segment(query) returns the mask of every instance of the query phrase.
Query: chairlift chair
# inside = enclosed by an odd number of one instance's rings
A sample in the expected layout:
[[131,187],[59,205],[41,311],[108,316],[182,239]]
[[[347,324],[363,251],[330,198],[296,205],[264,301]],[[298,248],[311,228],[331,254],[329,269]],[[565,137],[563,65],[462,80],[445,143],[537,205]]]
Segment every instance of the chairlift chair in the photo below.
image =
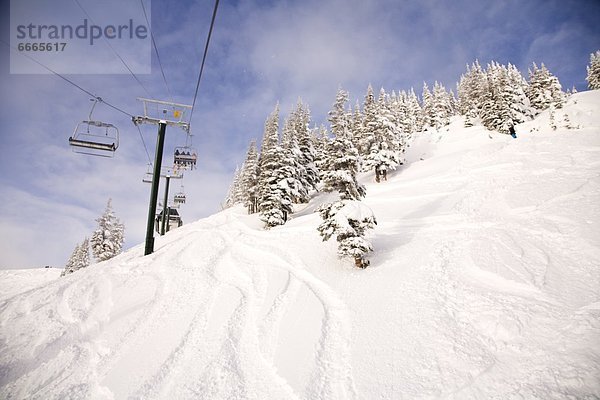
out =
[[152,183],[153,177],[153,175],[152,164],[148,164],[147,170],[144,175],[142,179],[142,182],[145,183]]
[[197,161],[197,154],[196,150],[188,146],[175,147],[174,158],[174,164],[179,167],[185,169],[195,169]]
[[[167,232],[171,230],[182,226],[183,222],[181,217],[176,209],[172,207],[167,207],[168,216],[167,223],[165,229]],[[162,210],[156,214],[155,223],[155,228],[157,232],[160,233],[162,224],[163,214]]]
[[119,130],[112,124],[92,119],[92,114],[97,103],[102,102],[101,98],[92,99],[94,103],[90,111],[88,120],[84,120],[77,124],[72,136],[69,139],[69,143],[74,152],[82,154],[109,157],[113,156],[119,145]]
[[185,204],[186,202],[186,196],[184,192],[182,190],[174,195],[174,203],[177,204]]

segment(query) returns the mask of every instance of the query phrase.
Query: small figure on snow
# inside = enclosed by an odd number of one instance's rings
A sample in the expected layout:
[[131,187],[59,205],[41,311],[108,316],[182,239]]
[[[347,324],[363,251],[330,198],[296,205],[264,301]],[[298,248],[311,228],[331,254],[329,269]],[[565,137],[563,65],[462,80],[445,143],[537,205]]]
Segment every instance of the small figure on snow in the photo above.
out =
[[378,183],[382,181],[380,180],[384,180],[387,181],[387,169],[385,165],[379,165],[375,167],[376,181]]
[[511,124],[509,128],[509,133],[513,138],[517,138],[516,132],[514,127],[515,126]]

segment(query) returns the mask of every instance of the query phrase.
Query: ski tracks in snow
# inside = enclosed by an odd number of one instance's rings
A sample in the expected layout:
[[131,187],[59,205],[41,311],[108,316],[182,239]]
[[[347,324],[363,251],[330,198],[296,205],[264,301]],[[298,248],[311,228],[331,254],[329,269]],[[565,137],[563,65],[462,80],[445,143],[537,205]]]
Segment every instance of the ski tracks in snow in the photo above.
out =
[[[161,249],[156,250],[152,263],[164,284],[158,289],[135,326],[131,326],[119,351],[106,359],[103,365],[104,384],[112,390],[116,398],[238,399],[357,399],[352,377],[350,353],[350,321],[345,305],[333,290],[302,267],[302,261],[282,249],[269,245],[269,233],[255,231],[235,220],[216,226],[205,225],[165,245],[171,260],[164,259]],[[290,384],[281,373],[276,360],[281,345],[280,330],[283,319],[289,317],[301,291],[309,292],[322,306],[323,312],[314,352],[314,365],[298,365],[298,368],[312,370],[304,387]],[[144,371],[144,364],[148,372],[137,379],[122,374],[127,370]],[[173,332],[183,332],[175,341]]]
[[[2,321],[0,380],[0,398],[70,398],[119,399],[123,398],[232,399],[357,399],[357,395],[352,377],[350,347],[351,324],[346,306],[332,289],[305,269],[301,260],[286,250],[269,243],[272,232],[257,231],[234,219],[207,221],[190,229],[184,228],[158,240],[155,253],[143,258],[132,252],[19,295],[19,302],[11,298],[1,303]],[[283,373],[277,355],[285,350],[280,331],[283,324],[295,319],[294,310],[306,309],[307,295],[322,307],[322,314],[310,315],[312,323],[301,328],[316,338],[311,350],[311,362],[294,364]],[[298,370],[306,379],[288,380]]]

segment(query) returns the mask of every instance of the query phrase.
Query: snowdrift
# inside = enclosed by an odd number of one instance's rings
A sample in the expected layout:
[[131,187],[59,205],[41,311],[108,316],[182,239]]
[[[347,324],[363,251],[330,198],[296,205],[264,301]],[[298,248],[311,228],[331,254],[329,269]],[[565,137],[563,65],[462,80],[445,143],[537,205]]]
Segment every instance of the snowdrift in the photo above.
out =
[[0,397],[7,399],[417,399],[521,399],[599,398],[600,386],[600,91],[574,94],[564,109],[517,127],[517,140],[476,127],[464,129],[459,118],[441,132],[421,134],[410,147],[405,167],[388,175],[388,181],[377,185],[370,174],[362,177],[369,193],[364,203],[374,210],[378,223],[371,239],[375,249],[369,269],[354,269],[352,260],[337,259],[335,241],[323,243],[317,233],[318,215],[311,212],[324,198],[318,197],[284,226],[264,232],[257,218],[236,207],[178,229],[156,240],[156,253],[144,258],[141,244],[113,259],[62,278],[49,271],[3,271],[0,280]]

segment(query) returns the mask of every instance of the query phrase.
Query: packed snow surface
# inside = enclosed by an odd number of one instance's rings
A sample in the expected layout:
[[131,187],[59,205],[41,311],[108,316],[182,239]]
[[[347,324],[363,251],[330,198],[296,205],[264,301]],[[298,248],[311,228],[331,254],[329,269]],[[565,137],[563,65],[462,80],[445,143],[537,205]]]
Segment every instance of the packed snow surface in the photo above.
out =
[[322,243],[316,229],[321,220],[314,210],[332,195],[321,195],[300,208],[286,226],[264,231],[256,215],[247,216],[239,206],[175,230],[156,240],[155,253],[143,258],[143,246],[60,279],[56,271],[3,271],[0,275],[0,399],[476,399],[599,399],[600,393],[600,90],[573,95],[564,109],[556,111],[557,130],[550,128],[548,111],[532,122],[517,126],[518,138],[488,132],[481,127],[463,128],[459,119],[440,132],[419,134],[407,153],[407,163],[378,185],[368,173],[361,178],[369,191],[364,203],[375,212],[378,224],[371,237],[375,251],[366,270],[355,269],[351,259],[337,259],[335,239]]

